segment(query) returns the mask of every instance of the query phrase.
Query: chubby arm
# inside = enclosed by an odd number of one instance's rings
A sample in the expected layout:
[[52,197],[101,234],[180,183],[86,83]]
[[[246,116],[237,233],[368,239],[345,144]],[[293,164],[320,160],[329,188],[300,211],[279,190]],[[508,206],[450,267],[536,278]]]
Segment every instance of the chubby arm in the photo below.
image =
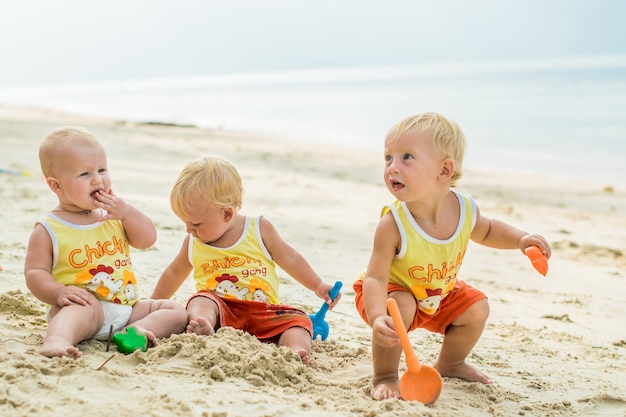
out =
[[152,299],[170,299],[189,275],[192,270],[192,265],[190,264],[188,259],[189,235],[187,235],[183,242],[181,249],[174,259],[163,272],[151,296]]
[[150,247],[156,242],[157,236],[157,231],[151,219],[139,210],[116,195],[115,195],[111,189],[108,193],[101,190],[94,195],[97,206],[107,211],[107,215],[103,216],[100,221],[112,220],[116,219],[121,220],[126,232],[129,244],[134,247],[140,249],[145,249]]
[[519,249],[523,252],[528,246],[537,246],[549,258],[551,255],[551,249],[549,244],[543,236],[535,234],[530,234],[499,220],[482,216],[477,206],[477,217],[475,226],[471,234],[471,240],[477,243],[490,247],[498,249]]
[[387,313],[386,301],[391,265],[394,257],[399,249],[401,242],[400,234],[391,213],[386,213],[381,219],[376,229],[372,253],[363,280],[363,295],[364,305],[369,322],[373,332],[372,337],[372,343],[384,346],[395,346],[398,342],[398,337],[392,319]]
[[56,281],[51,273],[53,258],[53,248],[51,239],[48,233],[43,226],[37,225],[31,234],[28,245],[25,262],[24,273],[27,286],[34,296],[43,302],[52,305],[57,305],[61,307],[73,304],[77,304],[84,305],[91,304],[94,299],[92,295],[86,290],[73,286],[66,286]]
[[315,293],[319,297],[326,301],[331,309],[337,304],[341,297],[341,292],[333,301],[329,294],[333,285],[324,282],[321,278],[313,269],[304,257],[280,236],[271,222],[263,217],[261,217],[259,226],[263,242],[274,260],[281,268],[297,281],[304,286]]

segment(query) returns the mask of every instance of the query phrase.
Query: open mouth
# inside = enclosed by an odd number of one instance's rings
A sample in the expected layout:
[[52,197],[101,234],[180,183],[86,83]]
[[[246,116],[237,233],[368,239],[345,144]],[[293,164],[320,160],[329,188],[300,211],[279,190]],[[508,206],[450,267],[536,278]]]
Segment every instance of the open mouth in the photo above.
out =
[[401,182],[394,180],[390,180],[391,188],[395,191],[401,190],[404,186]]
[[99,190],[96,190],[91,193],[91,197],[94,199],[96,199],[98,194],[101,189],[97,189]]

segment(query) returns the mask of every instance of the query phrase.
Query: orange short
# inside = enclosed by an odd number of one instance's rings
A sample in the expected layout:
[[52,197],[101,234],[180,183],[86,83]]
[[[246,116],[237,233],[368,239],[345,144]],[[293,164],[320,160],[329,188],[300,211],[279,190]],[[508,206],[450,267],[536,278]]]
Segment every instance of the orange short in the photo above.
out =
[[[444,334],[446,329],[449,325],[472,305],[481,300],[487,298],[483,292],[462,281],[457,280],[454,288],[441,302],[440,306],[436,313],[432,315],[428,315],[422,312],[418,309],[410,326],[409,331],[419,328],[423,328],[433,332]],[[364,306],[362,290],[362,280],[357,280],[353,285],[355,292],[355,304],[359,313],[364,320],[369,323]],[[399,285],[390,283],[387,290],[388,294],[395,291],[401,291],[410,292],[409,290]]]
[[262,341],[271,342],[277,342],[281,334],[292,327],[301,327],[313,334],[312,322],[308,315],[302,311],[287,305],[273,304],[246,300],[224,299],[209,291],[200,291],[188,299],[187,304],[196,297],[205,297],[211,299],[218,305],[220,322],[219,327],[227,326],[248,332]]

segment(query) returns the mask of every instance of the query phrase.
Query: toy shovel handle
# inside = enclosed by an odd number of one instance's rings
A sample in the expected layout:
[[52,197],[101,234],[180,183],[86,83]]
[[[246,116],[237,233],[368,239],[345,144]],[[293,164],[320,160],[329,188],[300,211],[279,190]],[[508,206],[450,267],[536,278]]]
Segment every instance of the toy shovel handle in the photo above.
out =
[[411,373],[418,373],[421,368],[421,364],[418,359],[413,350],[409,339],[408,334],[401,316],[396,300],[392,298],[388,298],[386,302],[387,303],[387,307],[394,323],[397,332],[404,352],[405,353],[407,366]]
[[[329,293],[330,298],[334,301],[334,300],[338,295],[342,287],[343,283],[340,281],[336,281]],[[316,319],[317,318],[323,319],[325,317],[326,313],[328,310],[328,303],[324,302],[317,313],[315,315]]]

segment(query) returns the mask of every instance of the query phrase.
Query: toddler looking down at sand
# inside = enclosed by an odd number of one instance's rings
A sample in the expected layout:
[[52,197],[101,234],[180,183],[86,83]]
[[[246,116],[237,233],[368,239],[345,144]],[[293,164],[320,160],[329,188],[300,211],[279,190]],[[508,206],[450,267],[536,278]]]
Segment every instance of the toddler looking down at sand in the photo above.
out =
[[301,254],[283,240],[270,221],[264,217],[244,215],[239,212],[242,204],[243,186],[238,172],[230,163],[215,157],[206,157],[188,164],[180,174],[171,192],[170,201],[173,211],[185,224],[187,232],[180,251],[162,275],[153,293],[153,297],[168,298],[172,296],[192,271],[197,291],[186,303],[189,321],[187,332],[203,335],[212,334],[220,327],[228,326],[249,332],[260,340],[286,346],[299,355],[304,364],[308,364],[311,346],[312,324],[307,314],[295,308],[279,303],[278,292],[279,278],[275,267],[276,263],[293,278],[327,302],[330,308],[335,306],[341,295],[332,300],[329,293],[333,286],[322,280]]

